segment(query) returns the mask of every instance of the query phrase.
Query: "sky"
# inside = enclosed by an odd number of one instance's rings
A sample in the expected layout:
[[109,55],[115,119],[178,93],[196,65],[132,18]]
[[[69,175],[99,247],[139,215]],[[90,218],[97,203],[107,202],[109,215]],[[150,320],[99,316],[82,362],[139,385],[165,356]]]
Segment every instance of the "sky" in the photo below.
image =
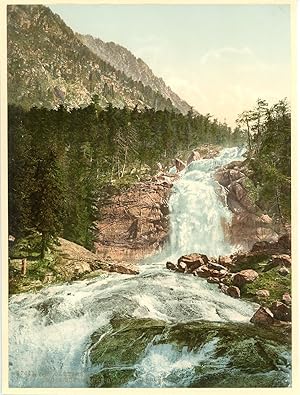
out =
[[60,15],[67,25],[77,32],[84,34],[90,34],[105,41],[113,41],[129,49],[135,56],[143,59],[157,76],[163,78],[167,85],[199,112],[203,114],[209,113],[233,127],[238,114],[254,107],[258,98],[265,99],[272,104],[286,96],[289,100],[291,95],[290,22],[290,10],[288,5],[143,5],[50,5],[51,10]]

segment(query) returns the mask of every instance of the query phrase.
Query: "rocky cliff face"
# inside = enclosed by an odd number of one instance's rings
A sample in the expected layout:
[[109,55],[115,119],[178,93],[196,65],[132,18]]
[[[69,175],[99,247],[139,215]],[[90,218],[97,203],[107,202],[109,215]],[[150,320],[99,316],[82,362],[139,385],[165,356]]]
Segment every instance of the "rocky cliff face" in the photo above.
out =
[[226,231],[232,244],[240,245],[243,249],[247,250],[251,248],[254,243],[260,241],[264,241],[273,242],[277,240],[278,236],[272,219],[255,204],[255,189],[251,180],[248,176],[247,166],[242,162],[233,162],[227,166],[218,170],[215,175],[215,179],[224,187],[227,189],[227,203],[229,208],[233,214],[231,226]]
[[147,64],[141,59],[136,57],[127,49],[113,42],[105,42],[100,39],[92,37],[91,35],[83,35],[77,34],[77,37],[95,54],[103,60],[135,81],[140,81],[145,86],[150,87],[153,91],[158,92],[166,99],[170,99],[173,105],[184,114],[185,114],[192,108],[184,101],[166,85],[162,78],[157,78]]
[[98,224],[98,239],[96,245],[96,251],[100,256],[107,257],[117,261],[137,259],[141,258],[156,251],[165,242],[168,232],[168,198],[174,176],[168,176],[160,175],[152,180],[142,183],[136,184],[128,190],[113,197],[107,206],[101,209],[101,219]]
[[[87,47],[63,21],[59,16],[55,14],[47,7],[38,5],[10,5],[7,10],[8,42],[8,103],[17,104],[27,108],[34,106],[56,107],[62,104],[70,108],[87,105],[91,102],[93,96],[98,95],[100,106],[105,106],[110,103],[117,107],[127,106],[131,108],[137,106],[141,108],[147,107],[173,110],[176,100],[172,102],[166,94],[143,84],[140,80],[135,80],[123,72],[121,66],[117,69],[94,53]],[[179,110],[183,112],[183,108],[177,106]]]

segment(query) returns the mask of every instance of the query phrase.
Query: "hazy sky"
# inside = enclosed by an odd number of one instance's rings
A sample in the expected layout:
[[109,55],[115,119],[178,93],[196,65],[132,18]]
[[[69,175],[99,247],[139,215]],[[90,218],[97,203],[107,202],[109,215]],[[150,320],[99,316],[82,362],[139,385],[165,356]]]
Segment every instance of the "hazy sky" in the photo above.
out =
[[162,77],[172,89],[202,114],[211,113],[221,121],[225,119],[232,127],[238,113],[253,107],[258,97],[266,99],[271,103],[285,97],[290,98],[290,13],[289,5],[107,5],[51,5],[50,8],[61,16],[64,21],[75,31],[85,34],[90,34],[105,41],[113,41],[128,48],[134,55],[143,59],[158,77]]

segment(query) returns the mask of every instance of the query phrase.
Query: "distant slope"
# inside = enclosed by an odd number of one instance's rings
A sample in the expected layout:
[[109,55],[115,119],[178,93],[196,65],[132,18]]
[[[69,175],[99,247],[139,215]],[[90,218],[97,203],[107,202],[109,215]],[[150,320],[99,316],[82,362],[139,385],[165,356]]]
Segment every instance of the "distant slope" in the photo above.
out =
[[155,91],[159,92],[164,98],[170,99],[173,105],[185,114],[192,108],[184,101],[166,85],[162,78],[157,78],[147,64],[141,59],[135,57],[128,49],[113,42],[105,42],[98,38],[95,38],[90,35],[85,35],[77,34],[77,36],[89,49],[103,60],[111,65],[116,69],[122,72],[135,81],[141,81],[145,86],[149,86]]
[[[120,70],[116,70],[113,66],[95,54],[86,46],[82,42],[57,14],[55,14],[47,7],[39,5],[10,5],[8,9],[8,102],[28,108],[35,106],[55,107],[63,103],[70,108],[87,105],[91,102],[93,95],[98,95],[100,105],[104,106],[110,103],[118,107],[128,106],[130,108],[137,107],[150,107],[156,109],[175,109],[171,99],[139,81],[135,81]],[[178,107],[179,111],[183,110]]]

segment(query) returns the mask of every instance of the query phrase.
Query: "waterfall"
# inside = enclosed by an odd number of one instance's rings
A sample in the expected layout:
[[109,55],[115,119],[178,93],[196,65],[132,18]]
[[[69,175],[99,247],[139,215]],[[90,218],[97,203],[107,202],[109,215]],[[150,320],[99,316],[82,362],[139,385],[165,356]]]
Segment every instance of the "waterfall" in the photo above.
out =
[[[36,293],[27,293],[11,296],[9,303],[9,350],[10,362],[9,379],[11,387],[88,387],[88,379],[95,368],[89,362],[89,348],[91,335],[100,328],[106,328],[112,317],[130,317],[134,319],[157,319],[170,324],[191,321],[225,322],[247,323],[258,305],[232,298],[220,292],[214,284],[209,284],[204,279],[168,271],[165,267],[166,255],[175,258],[185,253],[200,252],[209,255],[217,255],[230,252],[233,248],[224,240],[222,221],[230,221],[230,213],[224,202],[218,195],[218,185],[212,176],[215,169],[232,161],[242,159],[243,150],[237,148],[223,149],[217,158],[192,162],[184,171],[180,179],[175,183],[170,199],[170,220],[171,228],[170,241],[162,254],[141,264],[140,274],[135,276],[114,274],[104,274],[94,279],[47,287]],[[164,364],[169,364],[167,354],[171,349],[175,358],[172,363],[178,370],[177,353],[169,344],[150,349],[137,370],[141,372],[139,377],[131,386],[147,385],[151,367],[156,360],[157,348]],[[191,355],[185,350],[183,359],[188,369],[206,357],[215,343],[211,341],[200,355]],[[167,373],[169,368],[165,367]]]
[[223,149],[218,157],[211,159],[204,159],[193,162],[184,170],[184,173],[180,179],[174,186],[169,202],[171,231],[170,244],[170,254],[178,256],[195,252],[200,252],[210,256],[225,255],[231,253],[234,247],[225,241],[222,223],[230,223],[231,217],[231,213],[224,201],[226,201],[226,194],[223,188],[215,181],[213,176],[216,169],[229,163],[234,160],[242,160],[245,149],[235,147],[228,149]]

